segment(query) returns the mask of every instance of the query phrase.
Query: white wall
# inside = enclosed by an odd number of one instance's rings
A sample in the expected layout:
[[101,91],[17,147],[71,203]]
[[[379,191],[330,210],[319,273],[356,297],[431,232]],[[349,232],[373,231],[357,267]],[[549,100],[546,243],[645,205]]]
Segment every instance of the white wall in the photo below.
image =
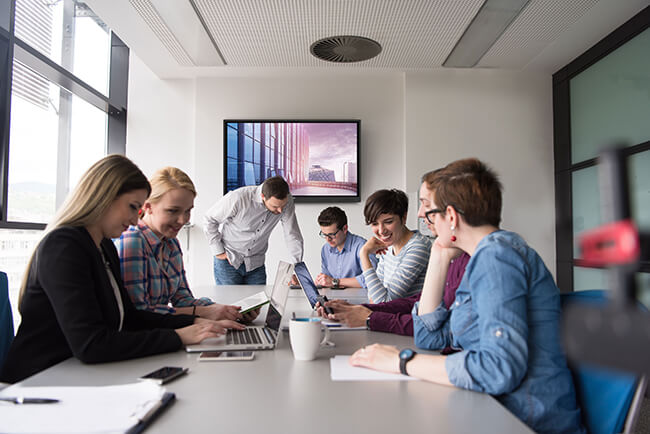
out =
[[552,110],[552,85],[551,76],[509,71],[487,70],[439,70],[431,73],[407,73],[405,81],[405,157],[407,172],[406,186],[411,191],[417,190],[419,179],[409,173],[420,174],[461,158],[476,157],[487,163],[499,174],[504,187],[502,227],[519,233],[538,251],[551,272],[555,273],[555,221]]
[[[263,76],[248,78],[207,78],[197,80],[196,115],[196,179],[200,186],[201,195],[196,202],[196,216],[202,215],[212,203],[222,196],[223,186],[222,159],[223,119],[231,118],[346,119],[361,119],[361,135],[363,146],[360,157],[361,165],[361,195],[363,199],[378,188],[389,186],[403,187],[403,161],[401,157],[403,130],[403,74],[363,76],[356,74],[349,74],[332,76],[296,74],[295,76]],[[324,242],[318,237],[317,215],[328,204],[296,204],[297,216],[305,241],[305,261],[313,275],[320,271],[320,248]],[[267,261],[267,273],[271,283],[279,259],[288,260],[288,253],[283,238],[282,230],[279,225],[271,235]],[[201,284],[211,284],[211,261],[207,258],[208,246],[203,237],[194,242],[195,258],[205,251],[207,261],[197,261],[194,279]],[[361,203],[340,204],[348,215],[350,231],[367,236],[371,233],[363,222]]]
[[[188,171],[199,190],[193,220],[200,225],[205,211],[222,195],[223,183],[222,160],[223,118],[352,118],[361,119],[361,200],[377,189],[394,187],[407,190],[413,202],[421,174],[458,158],[474,156],[484,159],[501,174],[505,189],[504,227],[520,232],[540,253],[552,272],[555,268],[551,87],[550,76],[487,70],[443,70],[427,73],[298,72],[286,74],[260,72],[243,77],[215,77],[184,81],[163,81],[158,79],[134,55],[131,63],[127,153],[148,173],[163,165],[174,164]],[[187,268],[189,280],[195,289],[212,283],[211,259],[206,241],[199,226],[191,229],[191,244],[185,253],[190,262]],[[305,260],[314,275],[319,271],[319,253],[322,241],[318,236],[317,215],[327,204],[297,204],[297,213],[305,241]],[[279,226],[272,234],[267,259],[269,282],[273,278],[278,260],[289,257]],[[363,203],[340,205],[347,212],[351,231],[366,236],[371,235],[362,217]],[[414,203],[408,220],[410,227],[416,227]]]

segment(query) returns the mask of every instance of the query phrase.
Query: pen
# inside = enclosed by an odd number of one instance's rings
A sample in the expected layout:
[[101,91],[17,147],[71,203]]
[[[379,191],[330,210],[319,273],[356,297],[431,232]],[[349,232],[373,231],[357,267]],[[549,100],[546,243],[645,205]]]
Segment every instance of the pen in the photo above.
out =
[[9,402],[15,404],[45,404],[58,403],[59,401],[58,399],[44,398],[37,398],[15,397],[0,397],[0,401]]

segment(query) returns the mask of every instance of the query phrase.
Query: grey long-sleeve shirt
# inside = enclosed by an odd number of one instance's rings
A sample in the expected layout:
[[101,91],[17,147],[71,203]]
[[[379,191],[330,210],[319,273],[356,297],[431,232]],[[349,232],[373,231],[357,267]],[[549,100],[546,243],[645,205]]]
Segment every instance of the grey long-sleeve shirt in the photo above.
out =
[[218,255],[226,252],[229,261],[232,266],[238,268],[244,262],[247,271],[253,270],[263,265],[270,235],[278,222],[282,222],[285,239],[291,257],[294,262],[302,261],[304,248],[303,241],[295,213],[295,208],[293,197],[289,194],[289,200],[280,214],[274,214],[268,210],[262,200],[261,185],[243,187],[229,192],[209,209],[205,216],[204,231],[207,237],[213,255]]

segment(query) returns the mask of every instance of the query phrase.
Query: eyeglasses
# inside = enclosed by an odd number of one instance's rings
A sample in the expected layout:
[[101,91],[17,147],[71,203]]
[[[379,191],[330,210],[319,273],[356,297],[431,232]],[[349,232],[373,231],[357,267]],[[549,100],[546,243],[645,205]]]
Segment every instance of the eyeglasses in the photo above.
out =
[[[444,213],[444,210],[436,208],[433,209],[426,212],[425,213],[425,217],[427,221],[431,224],[434,224],[434,220],[435,214],[442,213]],[[464,215],[463,211],[455,207],[454,208],[458,214]]]
[[319,231],[319,236],[321,236],[323,238],[332,239],[339,233],[341,229],[338,229],[336,232],[332,233],[324,233],[321,231]]
[[443,211],[443,210],[436,208],[429,211],[425,212],[425,217],[427,221],[431,224],[435,224],[434,223],[435,214],[444,212]]

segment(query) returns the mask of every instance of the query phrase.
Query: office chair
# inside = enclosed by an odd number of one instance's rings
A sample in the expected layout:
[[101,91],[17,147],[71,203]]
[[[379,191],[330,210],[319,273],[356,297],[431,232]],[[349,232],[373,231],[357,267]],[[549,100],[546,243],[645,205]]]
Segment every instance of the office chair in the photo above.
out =
[[[581,409],[583,422],[588,431],[593,434],[632,433],[636,424],[643,399],[647,382],[646,378],[635,375],[582,364],[578,365],[569,363],[575,385],[578,403]],[[561,294],[562,305],[575,302],[604,304],[607,297],[607,290],[588,290]]]
[[6,273],[0,271],[0,368],[4,363],[4,361],[14,336],[13,320],[11,307],[9,299],[8,288],[8,281]]

